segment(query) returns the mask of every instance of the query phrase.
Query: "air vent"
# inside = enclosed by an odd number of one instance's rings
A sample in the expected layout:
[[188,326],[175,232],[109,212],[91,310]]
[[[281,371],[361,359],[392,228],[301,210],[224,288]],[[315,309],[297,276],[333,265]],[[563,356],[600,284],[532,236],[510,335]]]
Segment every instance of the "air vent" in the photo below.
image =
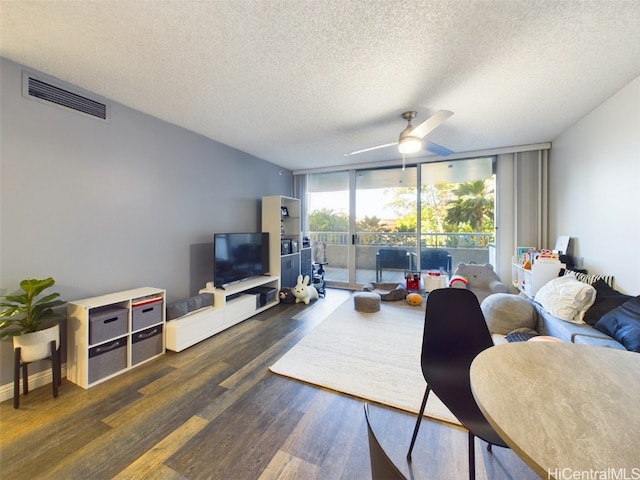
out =
[[24,77],[23,92],[26,97],[37,101],[62,107],[94,117],[103,120],[107,120],[108,114],[108,104],[87,97],[56,85],[49,81],[44,81],[26,73],[26,71]]

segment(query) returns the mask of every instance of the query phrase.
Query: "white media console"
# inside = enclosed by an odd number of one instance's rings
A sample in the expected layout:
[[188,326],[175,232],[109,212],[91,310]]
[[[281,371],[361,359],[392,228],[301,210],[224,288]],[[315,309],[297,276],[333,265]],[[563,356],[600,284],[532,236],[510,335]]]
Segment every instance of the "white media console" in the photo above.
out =
[[[172,351],[179,352],[189,347],[278,304],[279,300],[277,293],[279,282],[279,276],[262,276],[248,279],[228,286],[223,289],[214,287],[212,282],[208,282],[206,287],[200,290],[200,293],[211,293],[214,297],[213,306],[192,312],[177,319],[167,322],[166,327],[166,348]],[[275,299],[261,306],[256,294],[247,292],[258,287],[268,287],[276,289]]]

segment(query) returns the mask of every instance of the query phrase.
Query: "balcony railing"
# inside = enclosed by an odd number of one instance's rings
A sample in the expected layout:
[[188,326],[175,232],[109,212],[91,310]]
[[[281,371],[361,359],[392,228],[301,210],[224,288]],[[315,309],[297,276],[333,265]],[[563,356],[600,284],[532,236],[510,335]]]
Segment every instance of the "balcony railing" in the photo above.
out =
[[[485,249],[494,242],[494,233],[458,233],[440,232],[438,233],[422,233],[421,238],[421,247],[434,248],[472,248]],[[368,246],[383,246],[416,247],[416,234],[409,232],[362,232],[357,234],[357,245]],[[349,244],[351,239],[347,232],[311,232],[309,236],[312,244],[343,245]]]
[[[429,248],[440,248],[448,250],[452,257],[452,265],[454,270],[460,262],[475,262],[481,264],[489,262],[489,247],[494,241],[494,235],[487,233],[458,233],[440,232],[422,234],[420,249]],[[396,248],[416,252],[416,233],[406,232],[362,232],[357,235],[357,244],[355,264],[357,270],[375,270],[375,260],[376,254],[380,248]],[[313,262],[327,262],[330,269],[344,269],[348,267],[349,249],[351,238],[347,232],[311,232],[309,236],[311,242]]]

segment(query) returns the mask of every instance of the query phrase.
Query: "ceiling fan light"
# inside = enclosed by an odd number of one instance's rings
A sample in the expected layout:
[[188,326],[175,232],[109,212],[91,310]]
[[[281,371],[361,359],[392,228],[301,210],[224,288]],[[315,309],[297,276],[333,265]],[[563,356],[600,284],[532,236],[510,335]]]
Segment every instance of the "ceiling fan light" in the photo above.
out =
[[419,138],[412,136],[405,136],[399,140],[398,147],[400,153],[405,154],[415,153],[421,150],[422,146],[422,142]]

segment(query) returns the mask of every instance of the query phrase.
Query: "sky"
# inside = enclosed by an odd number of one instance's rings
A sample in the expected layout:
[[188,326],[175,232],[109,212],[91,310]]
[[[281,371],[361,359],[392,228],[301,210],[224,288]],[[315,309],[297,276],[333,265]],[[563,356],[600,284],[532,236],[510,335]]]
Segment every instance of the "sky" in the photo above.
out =
[[[357,190],[357,216],[359,219],[366,216],[371,217],[375,216],[381,219],[390,219],[396,216],[392,208],[385,205],[392,201],[392,195],[388,188],[383,188],[379,189]],[[349,212],[348,191],[335,191],[327,192],[313,193],[309,195],[309,211],[324,209],[330,209],[337,213],[343,213],[348,216]]]

